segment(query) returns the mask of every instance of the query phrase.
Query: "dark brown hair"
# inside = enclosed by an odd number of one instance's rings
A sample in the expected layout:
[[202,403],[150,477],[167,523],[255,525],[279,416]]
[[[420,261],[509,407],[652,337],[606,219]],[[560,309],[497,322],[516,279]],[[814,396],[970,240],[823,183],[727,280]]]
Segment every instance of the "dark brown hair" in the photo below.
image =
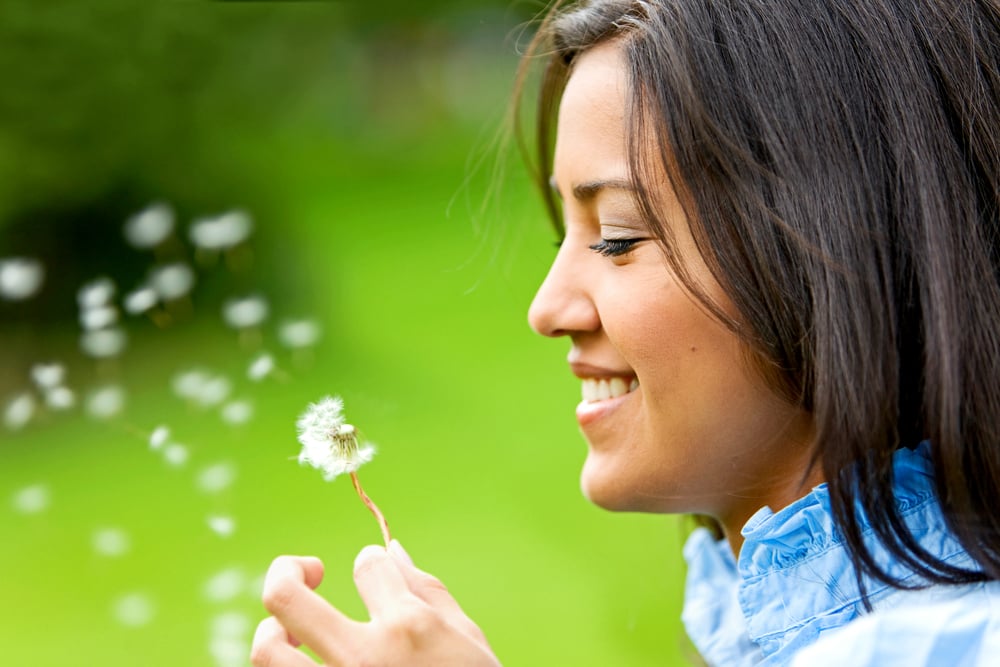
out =
[[[562,224],[549,185],[555,112],[576,55],[604,40],[619,40],[628,72],[628,152],[641,210],[682,282],[704,305],[746,342],[765,378],[779,395],[813,413],[817,456],[828,484],[834,517],[861,581],[862,571],[899,587],[865,548],[858,504],[887,550],[928,582],[953,583],[1000,578],[1000,71],[1000,8],[990,0],[712,0],[601,0],[553,10],[543,22],[524,63],[545,60],[535,128],[535,163],[539,185],[558,229]],[[926,439],[931,442],[937,492],[948,526],[982,570],[955,568],[922,548],[905,524],[893,496],[893,452]],[[699,250],[740,315],[729,319],[686,274],[658,217],[653,175],[666,172],[682,197]]]

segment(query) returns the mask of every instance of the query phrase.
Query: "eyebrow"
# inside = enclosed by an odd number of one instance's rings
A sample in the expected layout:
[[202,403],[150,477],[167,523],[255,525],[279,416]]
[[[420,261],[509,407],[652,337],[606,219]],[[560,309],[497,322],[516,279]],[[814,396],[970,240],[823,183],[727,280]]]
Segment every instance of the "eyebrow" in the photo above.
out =
[[[572,187],[572,191],[574,198],[581,202],[590,201],[597,197],[603,190],[622,190],[634,193],[636,189],[634,183],[626,179],[599,179],[580,183]],[[557,185],[554,177],[551,177],[549,182],[552,189],[561,200],[562,194]]]

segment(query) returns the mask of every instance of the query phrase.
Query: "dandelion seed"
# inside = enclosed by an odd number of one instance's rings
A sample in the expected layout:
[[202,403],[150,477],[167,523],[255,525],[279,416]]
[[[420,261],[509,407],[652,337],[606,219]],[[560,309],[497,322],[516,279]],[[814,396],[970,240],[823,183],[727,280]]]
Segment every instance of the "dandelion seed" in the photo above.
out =
[[220,404],[226,400],[231,392],[232,386],[229,380],[222,376],[208,377],[202,384],[198,393],[194,399],[203,407],[213,407]]
[[241,637],[249,635],[252,632],[254,625],[249,616],[241,612],[231,611],[218,614],[212,619],[211,628],[211,633],[214,636],[225,637]]
[[149,281],[152,287],[162,300],[167,301],[175,300],[185,296],[190,292],[195,283],[195,273],[186,263],[174,263],[155,268],[151,273]]
[[163,453],[164,459],[167,463],[173,467],[180,467],[186,464],[190,456],[188,448],[184,445],[176,443],[172,443],[165,448]]
[[60,411],[71,409],[76,403],[76,397],[74,392],[70,389],[64,386],[58,386],[46,390],[45,395],[45,403],[51,410]]
[[11,430],[19,430],[28,424],[36,412],[36,401],[32,394],[28,392],[24,392],[19,394],[9,401],[4,411],[4,422],[6,427]]
[[272,373],[275,368],[275,363],[273,357],[267,353],[261,353],[253,360],[248,368],[247,374],[248,378],[254,381],[261,381]]
[[252,418],[253,412],[252,404],[246,400],[234,400],[224,405],[220,413],[223,421],[234,426],[245,424]]
[[123,410],[126,399],[126,394],[124,388],[118,385],[106,385],[91,392],[86,403],[86,411],[93,418],[104,420],[110,419],[116,416]]
[[79,307],[84,310],[102,307],[111,303],[114,297],[116,288],[114,282],[108,277],[100,277],[83,285],[78,291],[77,295],[77,299]]
[[265,321],[269,313],[268,302],[258,294],[246,297],[227,300],[223,306],[223,318],[230,327],[237,329],[243,329],[257,327]]
[[80,311],[80,324],[86,330],[90,331],[104,329],[118,322],[118,310],[113,306],[99,306],[97,307],[90,307]]
[[315,321],[307,319],[301,319],[284,322],[279,329],[279,338],[285,346],[293,349],[311,347],[317,342],[320,336],[320,327]]
[[176,374],[173,378],[172,383],[172,387],[176,395],[183,399],[192,400],[196,400],[201,395],[203,386],[209,381],[210,376],[206,371],[199,369],[190,369]]
[[359,447],[356,427],[345,422],[343,414],[343,401],[338,397],[327,396],[316,403],[310,404],[297,421],[298,440],[302,446],[298,459],[301,464],[308,464],[320,470],[325,480],[330,481],[341,474],[348,473],[359,496],[378,521],[386,546],[390,544],[391,538],[385,517],[363,490],[356,472],[359,467],[372,459],[375,448],[369,443]]
[[203,592],[205,598],[212,602],[225,602],[231,600],[240,594],[246,586],[246,577],[241,569],[233,567],[222,570],[208,579],[204,585]]
[[98,529],[94,532],[92,538],[92,546],[95,552],[99,555],[107,557],[120,557],[128,553],[131,547],[131,542],[129,537],[126,532],[119,528],[110,527]]
[[140,592],[133,592],[119,597],[112,605],[112,616],[123,626],[136,628],[141,627],[149,624],[155,616],[156,612],[155,604],[147,594]]
[[169,428],[163,424],[154,429],[149,438],[149,445],[151,450],[160,450],[166,443],[170,434]]
[[249,640],[245,638],[235,637],[211,637],[208,649],[217,667],[244,667],[251,648]]
[[151,287],[145,286],[141,286],[125,295],[123,302],[123,307],[129,314],[138,315],[146,312],[154,307],[157,303],[159,299],[157,291]]
[[192,225],[189,231],[189,237],[193,244],[199,248],[207,250],[225,250],[241,243],[249,237],[253,226],[249,215],[243,211],[235,210],[217,216],[198,219]]
[[37,387],[42,391],[57,387],[63,384],[65,377],[65,368],[62,364],[55,362],[50,363],[41,363],[33,365],[30,371],[31,376]]
[[80,344],[82,351],[90,357],[103,359],[118,356],[126,348],[127,338],[125,331],[119,328],[110,328],[86,331],[81,335]]
[[205,493],[217,493],[222,491],[231,486],[236,477],[236,468],[234,464],[230,462],[221,462],[205,467],[199,474],[197,480],[198,488]]
[[217,535],[224,538],[230,537],[236,531],[236,524],[235,519],[229,516],[221,515],[214,515],[207,517],[206,521],[210,529]]
[[43,265],[37,260],[29,258],[12,257],[10,258],[0,259],[0,298],[12,301],[26,300],[36,294],[43,284],[45,271]]
[[134,247],[140,249],[152,248],[163,242],[173,232],[175,221],[174,211],[167,203],[157,202],[129,218],[126,222],[123,230],[126,240]]
[[24,514],[37,514],[46,510],[50,504],[50,492],[48,487],[43,484],[36,484],[18,490],[13,496],[12,501],[13,508],[18,512]]

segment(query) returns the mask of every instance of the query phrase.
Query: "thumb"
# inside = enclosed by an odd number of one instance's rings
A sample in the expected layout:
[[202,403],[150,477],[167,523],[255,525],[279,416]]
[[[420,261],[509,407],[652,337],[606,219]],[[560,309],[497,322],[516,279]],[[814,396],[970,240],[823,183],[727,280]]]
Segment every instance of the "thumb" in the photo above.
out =
[[393,538],[387,551],[395,562],[411,592],[439,612],[449,624],[471,636],[485,640],[481,631],[462,610],[460,606],[442,582],[432,575],[417,568],[409,555],[398,541]]

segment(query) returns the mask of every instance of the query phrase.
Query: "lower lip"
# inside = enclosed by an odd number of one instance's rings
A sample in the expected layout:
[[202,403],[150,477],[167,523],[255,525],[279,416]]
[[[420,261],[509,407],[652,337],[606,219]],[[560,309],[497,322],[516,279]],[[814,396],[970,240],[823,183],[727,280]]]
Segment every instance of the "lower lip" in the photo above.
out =
[[594,422],[602,418],[615,411],[638,390],[634,390],[621,396],[594,402],[583,401],[576,406],[576,417],[580,426],[585,426]]

